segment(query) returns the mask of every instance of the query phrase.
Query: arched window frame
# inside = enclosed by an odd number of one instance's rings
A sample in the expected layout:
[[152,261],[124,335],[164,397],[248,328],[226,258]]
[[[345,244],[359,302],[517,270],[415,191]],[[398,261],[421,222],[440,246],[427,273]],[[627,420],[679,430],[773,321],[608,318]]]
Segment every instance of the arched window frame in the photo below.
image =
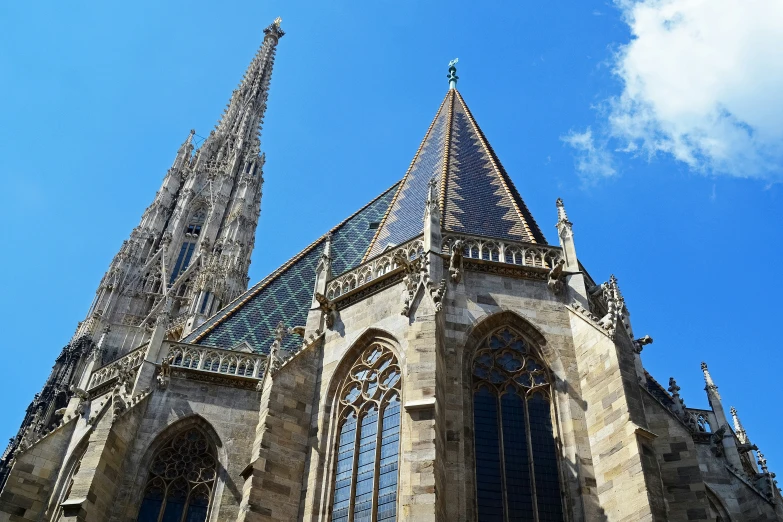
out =
[[[400,362],[397,352],[382,340],[362,343],[363,348],[350,351],[341,365],[342,371],[338,369],[332,390],[333,396],[331,421],[332,427],[328,453],[330,461],[328,501],[325,505],[326,519],[333,522],[358,520],[381,521],[398,520],[397,505],[399,501],[402,421],[402,378]],[[372,408],[376,411],[372,484],[368,518],[360,518],[356,516],[357,497],[356,493],[362,449],[362,427]],[[346,424],[353,420],[354,430],[350,480],[348,484],[347,511],[345,518],[335,517],[335,501],[339,500],[337,483],[341,471],[340,466],[341,440]],[[385,415],[392,406],[396,409],[396,439],[393,443],[395,468],[393,501],[382,502],[382,497],[387,497],[389,488],[384,493],[381,481],[383,456],[381,449],[393,447],[384,443],[384,427]],[[397,374],[397,378],[386,386],[379,386],[376,379],[374,390],[381,390],[376,394],[366,392],[371,381],[355,379],[355,371],[369,367],[379,370],[380,383],[393,369]],[[383,510],[378,508],[384,503],[388,509],[393,507],[392,517],[383,518]],[[361,384],[361,391],[355,399],[349,395],[357,383]],[[380,356],[372,362],[370,355],[379,350]],[[383,366],[385,360],[392,361],[388,367]],[[395,415],[392,409],[390,416]]]
[[[131,498],[137,498],[136,502],[129,507],[131,511],[126,513],[134,520],[138,520],[147,489],[147,487],[152,480],[152,469],[160,452],[165,449],[179,436],[192,430],[198,431],[207,441],[211,455],[215,458],[214,478],[211,483],[205,521],[213,522],[217,515],[225,481],[225,463],[227,456],[217,435],[211,425],[199,415],[193,415],[180,420],[169,426],[156,437],[140,463],[133,488],[135,492]],[[182,515],[183,520],[187,519],[187,505]],[[165,511],[161,510],[161,514]]]
[[[527,357],[536,361],[540,367],[535,373],[545,378],[545,382],[531,386],[526,392],[526,401],[537,395],[541,396],[548,402],[558,488],[560,512],[558,520],[567,520],[567,512],[565,498],[569,494],[563,479],[562,460],[563,456],[560,444],[560,426],[555,386],[555,377],[541,348],[546,342],[542,335],[533,327],[511,312],[504,312],[478,325],[469,335],[463,375],[466,383],[466,419],[474,430],[471,443],[467,453],[470,457],[467,461],[473,470],[472,482],[474,514],[479,515],[479,497],[478,456],[475,409],[475,394],[481,387],[489,387],[490,383],[486,380],[475,377],[473,373],[474,363],[484,352],[490,339],[499,332],[506,330],[524,342],[527,352]],[[496,395],[497,413],[497,427],[499,439],[499,469],[501,489],[502,512],[498,520],[513,520],[505,511],[508,502],[504,456],[502,433],[503,429],[503,420],[500,406],[503,396],[507,394],[509,382],[505,380],[491,386],[492,392]],[[528,463],[531,482],[531,500],[533,504],[533,517],[529,520],[552,520],[544,516],[539,516],[535,502],[536,492],[535,485],[534,455],[530,448],[531,426],[530,418],[526,407],[525,412]],[[509,348],[505,347],[497,351],[499,355]]]

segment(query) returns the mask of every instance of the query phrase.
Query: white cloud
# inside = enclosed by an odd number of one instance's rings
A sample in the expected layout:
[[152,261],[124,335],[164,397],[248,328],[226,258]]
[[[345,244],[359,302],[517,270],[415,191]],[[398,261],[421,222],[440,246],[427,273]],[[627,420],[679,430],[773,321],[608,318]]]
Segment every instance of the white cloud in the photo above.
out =
[[622,94],[607,101],[608,135],[620,142],[618,148],[636,155],[669,154],[694,170],[743,177],[783,178],[783,3],[779,0],[615,0],[632,32],[633,40],[620,48],[614,58],[614,72],[623,84]]
[[591,128],[589,126],[584,132],[580,133],[572,130],[560,139],[575,149],[576,163],[576,167],[579,174],[585,181],[594,181],[601,178],[614,176],[617,173],[613,166],[611,154],[606,150],[602,144],[597,145],[593,137]]

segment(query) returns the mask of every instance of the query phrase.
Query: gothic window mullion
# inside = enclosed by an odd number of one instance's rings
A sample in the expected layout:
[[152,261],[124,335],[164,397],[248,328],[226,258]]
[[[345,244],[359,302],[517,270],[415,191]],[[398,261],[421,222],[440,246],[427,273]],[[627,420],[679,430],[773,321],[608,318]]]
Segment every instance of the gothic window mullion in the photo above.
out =
[[396,357],[389,349],[379,345],[373,345],[360,355],[344,379],[339,390],[337,418],[343,420],[338,426],[336,441],[336,462],[333,483],[331,522],[354,522],[375,521],[392,522],[396,520],[397,480],[399,449],[399,404],[400,372]]
[[504,420],[502,403],[503,391],[496,396],[497,404],[497,417],[498,443],[500,462],[500,482],[502,497],[502,504],[505,508],[503,512],[504,521],[509,522],[509,510],[508,493],[506,485],[507,481],[505,452],[503,419]]
[[539,522],[539,515],[538,502],[535,477],[535,465],[534,460],[532,439],[531,426],[529,414],[529,397],[527,392],[523,395],[524,415],[526,428],[527,450],[529,463],[530,485],[532,500],[534,518],[535,522]]
[[380,487],[380,480],[381,470],[380,466],[382,459],[383,431],[384,425],[383,421],[385,408],[383,412],[379,410],[378,419],[376,427],[376,434],[375,451],[374,464],[375,468],[372,487],[373,489],[372,508],[371,513],[371,520],[377,520],[378,516],[378,507]]
[[[170,520],[194,522],[205,522],[212,492],[212,486],[217,476],[214,450],[200,431],[194,427],[174,437],[157,452],[150,467],[149,477],[137,520],[141,522],[161,522]],[[196,495],[200,496],[201,502],[196,506]]]
[[361,425],[363,418],[363,414],[357,414],[356,427],[354,432],[354,436],[352,456],[352,461],[349,503],[347,517],[348,522],[353,522],[354,520],[357,475],[359,456],[359,452],[361,429]]

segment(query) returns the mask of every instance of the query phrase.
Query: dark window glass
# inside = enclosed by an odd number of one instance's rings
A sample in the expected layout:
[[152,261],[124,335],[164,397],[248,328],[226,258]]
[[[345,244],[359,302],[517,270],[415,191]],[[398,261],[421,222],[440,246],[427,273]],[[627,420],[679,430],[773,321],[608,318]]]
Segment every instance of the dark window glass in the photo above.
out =
[[372,510],[376,456],[376,441],[378,433],[378,410],[371,409],[364,417],[361,424],[361,433],[359,441],[359,448],[358,463],[356,475],[356,488],[354,502],[354,522],[369,522],[372,517]]
[[555,522],[563,520],[559,476],[556,458],[556,450],[554,442],[549,402],[542,393],[535,393],[528,402],[528,407],[530,420],[532,449],[534,465],[539,517],[540,522]]
[[474,425],[478,522],[492,522],[498,520],[519,521],[562,522],[563,516],[559,474],[549,395],[551,388],[548,373],[519,335],[507,328],[503,328],[488,337],[476,352],[473,362],[474,402]]
[[179,274],[182,264],[184,258],[187,251],[187,245],[190,244],[186,242],[182,245],[170,277],[169,285],[173,284]]
[[530,480],[530,467],[524,407],[524,399],[511,388],[511,392],[504,394],[501,400],[504,450],[504,460],[508,503],[509,521],[524,521],[533,520],[533,511],[532,494]]
[[477,499],[479,520],[483,522],[504,521],[504,516],[500,461],[500,450],[497,411],[497,396],[486,387],[481,387],[475,394],[474,403],[476,467]]
[[206,306],[208,302],[210,294],[209,292],[205,292],[205,294],[203,298],[199,313],[204,314]]
[[212,488],[217,474],[216,469],[217,463],[211,446],[201,432],[194,428],[179,434],[161,448],[154,457],[150,470],[150,474],[137,519],[138,522],[193,522],[206,522]]
[[392,521],[396,519],[396,511],[399,444],[400,412],[400,403],[398,398],[394,397],[384,411],[383,418],[379,473],[378,514],[377,518],[378,522]]

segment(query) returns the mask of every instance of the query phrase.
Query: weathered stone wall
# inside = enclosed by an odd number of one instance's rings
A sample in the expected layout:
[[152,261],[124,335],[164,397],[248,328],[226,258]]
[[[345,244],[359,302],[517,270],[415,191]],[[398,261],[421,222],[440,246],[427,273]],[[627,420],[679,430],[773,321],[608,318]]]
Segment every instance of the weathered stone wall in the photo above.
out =
[[545,282],[501,276],[482,272],[466,271],[458,285],[450,284],[444,309],[445,363],[444,371],[447,376],[446,405],[447,482],[444,494],[448,498],[446,520],[473,520],[475,516],[475,457],[473,451],[472,357],[481,340],[494,330],[505,325],[510,326],[526,336],[532,345],[540,348],[545,363],[551,369],[555,379],[555,417],[557,445],[561,453],[561,474],[564,479],[564,509],[572,520],[602,520],[593,477],[592,460],[584,418],[585,406],[581,396],[568,315],[561,301],[548,290]]
[[652,442],[661,472],[661,478],[668,511],[668,520],[674,521],[707,520],[708,508],[705,485],[701,473],[695,444],[690,432],[678,418],[646,392],[644,398],[645,411],[649,429],[656,437]]
[[696,444],[695,450],[702,476],[711,497],[721,503],[726,509],[733,520],[753,522],[783,521],[783,508],[778,494],[777,504],[770,503],[763,495],[759,488],[753,487],[755,481],[728,467],[725,459],[714,457],[709,444]]
[[192,426],[197,426],[205,433],[215,447],[218,459],[218,479],[212,503],[210,521],[235,520],[238,514],[243,481],[240,474],[250,461],[258,413],[259,393],[252,388],[245,389],[228,385],[236,382],[229,377],[207,375],[223,385],[186,378],[200,375],[175,369],[174,376],[165,390],[156,389],[151,395],[131,447],[123,464],[123,481],[110,517],[105,519],[114,522],[135,522],[150,466],[156,450],[176,434]]
[[323,369],[313,403],[312,435],[309,442],[312,449],[307,466],[307,482],[302,511],[301,520],[328,520],[331,507],[331,490],[334,474],[334,444],[337,434],[335,414],[335,392],[346,371],[364,349],[374,342],[380,342],[395,352],[402,371],[401,441],[398,483],[398,519],[403,520],[440,520],[441,501],[450,502],[449,497],[440,497],[436,490],[436,455],[438,451],[436,427],[436,372],[438,344],[435,312],[430,297],[422,290],[414,302],[411,317],[402,316],[402,286],[398,284],[341,310],[333,329],[326,332],[324,342]]
[[[660,505],[650,498],[642,455],[643,447],[637,442],[638,430],[645,428],[636,423],[644,420],[635,374],[632,357],[628,366],[623,350],[590,320],[576,312],[570,312],[570,321],[579,372],[579,380],[585,407],[587,424],[599,499],[607,521],[627,521],[663,520]],[[628,393],[632,386],[636,389]]]
[[114,419],[112,407],[102,407],[93,421],[95,427],[87,435],[87,447],[81,459],[78,471],[73,478],[73,483],[70,493],[63,501],[63,512],[58,520],[64,522],[104,522],[109,519],[109,514],[113,506],[123,474],[123,462],[128,452],[128,448],[132,445],[140,422],[147,404],[148,397]]
[[321,351],[320,346],[313,346],[301,353],[265,380],[261,400],[261,414],[255,428],[255,439],[250,467],[243,473],[244,481],[238,521],[297,521],[301,505],[305,462],[308,456],[308,446],[313,398],[320,369]]
[[0,521],[38,521],[46,509],[51,495],[53,494],[55,482],[62,464],[76,424],[75,419],[44,437],[28,450],[19,453],[5,486],[0,496]]

